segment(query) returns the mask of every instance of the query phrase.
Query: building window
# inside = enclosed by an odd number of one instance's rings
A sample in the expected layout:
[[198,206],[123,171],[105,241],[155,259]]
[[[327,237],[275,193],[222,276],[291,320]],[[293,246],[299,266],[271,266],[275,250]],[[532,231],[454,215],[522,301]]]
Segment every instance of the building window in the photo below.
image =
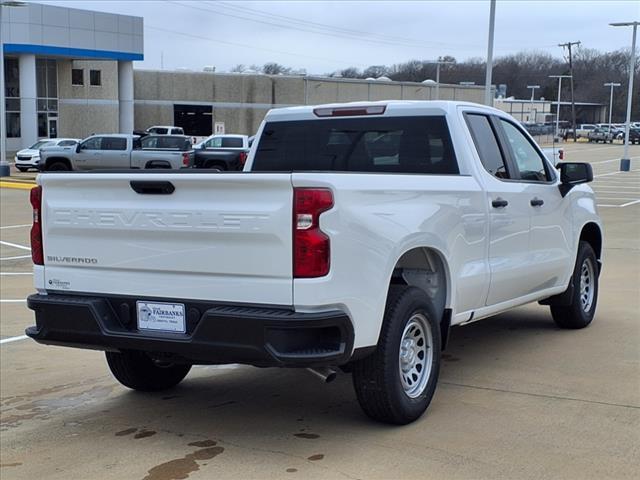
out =
[[6,132],[7,138],[18,138],[21,136],[20,127],[20,112],[6,112]]
[[5,83],[5,98],[17,98],[20,96],[19,87],[19,63],[17,58],[5,58],[4,61]]
[[82,69],[74,69],[76,68],[72,69],[72,86],[83,86],[84,84],[84,70]]
[[99,70],[90,70],[90,85],[93,86],[101,86],[101,71]]

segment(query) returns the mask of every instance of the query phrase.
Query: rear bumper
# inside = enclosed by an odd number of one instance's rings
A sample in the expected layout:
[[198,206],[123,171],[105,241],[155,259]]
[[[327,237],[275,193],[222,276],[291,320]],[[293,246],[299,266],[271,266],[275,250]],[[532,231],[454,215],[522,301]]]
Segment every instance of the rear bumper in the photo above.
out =
[[27,299],[29,308],[36,312],[36,325],[26,329],[26,334],[39,343],[89,349],[116,351],[123,350],[139,350],[165,356],[175,357],[176,361],[205,364],[243,363],[259,366],[339,366],[348,362],[352,353],[354,333],[350,318],[343,312],[299,313],[290,309],[282,308],[214,304],[189,300],[170,300],[185,304],[187,333],[172,333],[141,331],[137,329],[135,302],[141,298],[127,297],[109,297],[53,294],[45,295],[34,294]]

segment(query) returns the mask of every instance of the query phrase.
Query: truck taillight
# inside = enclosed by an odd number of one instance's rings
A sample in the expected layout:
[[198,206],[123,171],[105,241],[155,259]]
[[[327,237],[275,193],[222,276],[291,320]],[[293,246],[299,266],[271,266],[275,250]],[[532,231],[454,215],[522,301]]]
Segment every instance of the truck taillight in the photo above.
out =
[[240,166],[243,167],[244,167],[245,164],[247,159],[247,153],[245,152],[240,152],[239,157]]
[[33,210],[33,222],[30,234],[32,258],[33,263],[36,265],[44,265],[44,256],[43,251],[41,215],[42,197],[42,186],[36,186],[30,190],[30,200]]
[[559,160],[564,160],[564,149],[559,149]]
[[182,162],[183,166],[188,167],[190,166],[190,157],[188,152],[183,152],[182,155]]
[[332,190],[319,188],[294,188],[293,211],[293,278],[310,278],[324,276],[328,274],[330,267],[330,238],[320,229],[319,218],[322,213],[332,208],[334,204]]

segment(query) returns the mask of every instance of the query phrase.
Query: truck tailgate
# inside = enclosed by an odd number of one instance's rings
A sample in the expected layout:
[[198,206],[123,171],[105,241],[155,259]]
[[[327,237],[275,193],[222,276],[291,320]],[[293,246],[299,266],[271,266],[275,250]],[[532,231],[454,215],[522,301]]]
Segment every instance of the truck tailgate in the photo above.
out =
[[[43,237],[45,260],[44,285],[36,285],[40,289],[148,297],[292,305],[292,189],[290,174],[212,174],[194,173],[45,174],[38,177],[43,189]],[[176,189],[170,194],[136,193],[130,182],[150,182],[157,186],[161,182],[170,182]]]

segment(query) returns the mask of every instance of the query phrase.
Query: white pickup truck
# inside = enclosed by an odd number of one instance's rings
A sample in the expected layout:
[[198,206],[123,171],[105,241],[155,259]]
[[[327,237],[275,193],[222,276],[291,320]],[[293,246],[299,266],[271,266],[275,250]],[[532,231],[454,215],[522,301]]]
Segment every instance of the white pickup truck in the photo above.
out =
[[391,101],[286,108],[270,111],[261,126],[243,172],[71,173],[41,174],[31,196],[35,216],[31,234],[36,293],[27,299],[37,322],[25,332],[39,343],[104,350],[111,371],[124,386],[140,390],[162,390],[180,383],[193,364],[241,363],[259,366],[306,367],[326,378],[334,375],[337,368],[352,373],[357,399],[370,418],[401,425],[419,418],[431,401],[438,379],[440,360],[451,326],[469,323],[533,301],[550,305],[552,317],[560,328],[583,328],[594,319],[603,246],[602,228],[592,190],[585,184],[593,178],[590,164],[561,162],[557,171],[518,123],[499,110],[469,103]]

